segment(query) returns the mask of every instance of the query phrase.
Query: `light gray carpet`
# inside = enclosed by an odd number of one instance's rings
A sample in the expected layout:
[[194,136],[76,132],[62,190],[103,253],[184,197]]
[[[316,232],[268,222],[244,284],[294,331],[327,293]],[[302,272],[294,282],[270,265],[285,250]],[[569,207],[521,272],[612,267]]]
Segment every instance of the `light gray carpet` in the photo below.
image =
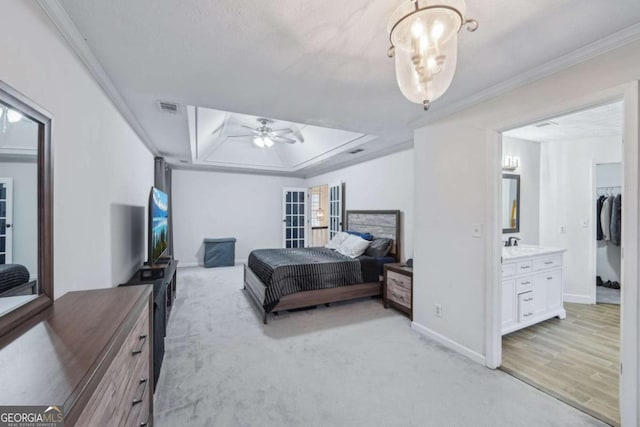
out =
[[611,304],[615,304],[620,305],[620,300],[621,290],[617,289],[607,288],[603,286],[597,286],[596,289],[597,292],[596,297],[596,303]]
[[178,273],[177,301],[168,328],[164,361],[155,396],[155,422],[157,426],[417,426],[577,426],[604,425],[596,420],[500,371],[490,370],[446,349],[411,330],[409,319],[392,310],[385,310],[379,300],[367,299],[304,311],[282,314],[264,327],[252,303],[242,290],[242,267],[215,269],[181,269]]

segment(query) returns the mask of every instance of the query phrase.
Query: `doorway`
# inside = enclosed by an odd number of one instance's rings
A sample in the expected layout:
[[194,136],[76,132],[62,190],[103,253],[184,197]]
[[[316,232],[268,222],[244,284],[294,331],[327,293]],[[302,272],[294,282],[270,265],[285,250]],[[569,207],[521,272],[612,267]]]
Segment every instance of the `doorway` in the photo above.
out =
[[[501,223],[512,226],[502,230],[501,239],[504,243],[501,282],[502,370],[579,409],[612,425],[619,425],[620,305],[596,304],[596,276],[599,247],[596,243],[602,232],[597,207],[601,200],[595,197],[605,172],[599,178],[597,165],[613,163],[623,166],[623,102],[619,101],[548,119],[504,132],[502,136],[502,183],[517,176],[519,192],[502,192]],[[613,216],[614,189],[600,189],[608,192],[607,222],[602,221],[608,245],[620,247],[622,230],[609,226],[613,223],[621,225],[621,207],[618,202],[618,216]],[[622,193],[621,172],[618,176],[618,194]]]
[[309,188],[311,212],[311,246],[316,247],[325,246],[329,240],[329,226],[331,209],[329,209],[329,186],[325,184]]

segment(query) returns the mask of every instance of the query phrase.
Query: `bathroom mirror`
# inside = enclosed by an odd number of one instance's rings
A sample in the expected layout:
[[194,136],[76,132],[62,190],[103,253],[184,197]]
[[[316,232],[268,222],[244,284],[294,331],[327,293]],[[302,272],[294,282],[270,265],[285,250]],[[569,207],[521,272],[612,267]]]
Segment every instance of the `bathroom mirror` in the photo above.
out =
[[502,174],[502,223],[503,233],[516,233],[520,231],[520,175],[512,174]]
[[52,207],[50,141],[51,115],[29,99],[4,83],[0,81],[0,335],[4,334],[52,303],[53,297],[52,252]]

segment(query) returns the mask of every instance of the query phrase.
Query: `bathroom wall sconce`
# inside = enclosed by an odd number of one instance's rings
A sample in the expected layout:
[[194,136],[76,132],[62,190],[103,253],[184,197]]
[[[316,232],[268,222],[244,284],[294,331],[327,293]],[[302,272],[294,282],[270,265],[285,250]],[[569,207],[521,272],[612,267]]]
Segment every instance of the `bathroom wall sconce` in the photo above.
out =
[[519,157],[511,156],[505,156],[503,159],[502,165],[502,169],[508,171],[515,171],[520,165],[520,161]]

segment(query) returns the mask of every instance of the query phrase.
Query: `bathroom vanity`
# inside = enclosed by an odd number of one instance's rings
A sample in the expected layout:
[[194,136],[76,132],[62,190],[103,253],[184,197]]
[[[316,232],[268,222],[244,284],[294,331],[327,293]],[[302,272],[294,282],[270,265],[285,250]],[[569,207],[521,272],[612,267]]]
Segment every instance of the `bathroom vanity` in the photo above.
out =
[[548,248],[537,246],[515,246],[502,248],[502,335],[521,329],[554,317],[565,318],[566,312],[563,306],[563,254],[565,249]]

